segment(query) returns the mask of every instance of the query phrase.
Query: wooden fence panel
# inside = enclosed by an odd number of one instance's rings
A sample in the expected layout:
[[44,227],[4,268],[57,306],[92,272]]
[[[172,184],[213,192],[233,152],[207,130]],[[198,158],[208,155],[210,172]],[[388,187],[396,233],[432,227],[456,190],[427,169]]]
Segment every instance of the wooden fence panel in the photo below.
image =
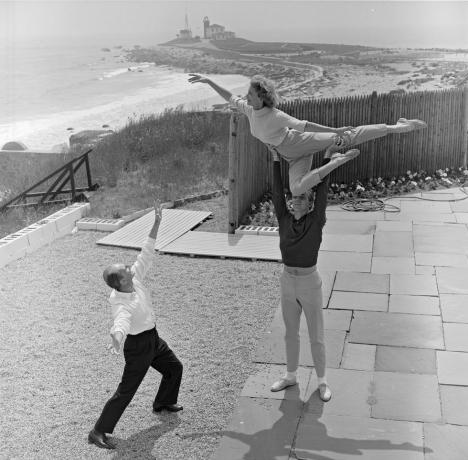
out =
[[[414,92],[406,94],[376,94],[314,100],[300,100],[288,101],[280,105],[280,109],[299,119],[304,119],[328,126],[355,126],[380,123],[395,124],[399,117],[424,119],[428,125],[428,129],[404,134],[393,134],[359,145],[361,155],[355,160],[332,172],[330,179],[332,183],[349,183],[357,180],[365,181],[369,178],[400,176],[408,170],[414,171],[422,169],[430,173],[440,168],[457,167],[466,164],[467,151],[468,89],[456,88],[455,89],[427,92]],[[236,136],[231,136],[230,153],[230,194],[236,194],[230,200],[230,231],[233,232],[252,203],[257,203],[267,191],[271,190],[272,178],[271,156],[266,147],[251,135],[247,118],[240,114],[232,114],[238,119]],[[285,189],[288,185],[287,163],[283,161],[282,166]],[[322,154],[313,157],[312,169],[320,166]]]

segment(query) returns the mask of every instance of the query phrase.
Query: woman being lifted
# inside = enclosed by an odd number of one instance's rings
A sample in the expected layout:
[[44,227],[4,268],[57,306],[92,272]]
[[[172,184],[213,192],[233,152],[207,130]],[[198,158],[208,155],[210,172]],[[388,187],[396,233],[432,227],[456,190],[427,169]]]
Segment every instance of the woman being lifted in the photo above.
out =
[[314,154],[331,146],[346,148],[393,133],[405,133],[427,127],[426,123],[418,119],[410,120],[401,117],[395,125],[377,124],[360,126],[355,128],[349,127],[332,128],[304,120],[299,120],[276,108],[279,100],[273,82],[260,75],[255,76],[251,79],[246,101],[220,86],[208,78],[198,74],[189,74],[189,83],[205,83],[212,87],[218,94],[248,117],[252,135],[265,144],[270,150],[274,150],[289,163],[289,184],[292,195],[301,195],[317,185],[320,181],[317,169],[311,170],[312,158]]

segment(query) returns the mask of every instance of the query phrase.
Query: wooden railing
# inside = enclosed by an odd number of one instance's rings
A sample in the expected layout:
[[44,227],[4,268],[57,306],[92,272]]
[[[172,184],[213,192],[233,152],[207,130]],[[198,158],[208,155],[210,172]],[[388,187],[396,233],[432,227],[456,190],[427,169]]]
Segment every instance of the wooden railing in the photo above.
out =
[[[95,190],[98,188],[98,184],[92,182],[91,172],[88,155],[92,152],[92,148],[81,155],[68,162],[44,178],[13,198],[6,202],[1,204],[0,208],[0,212],[17,207],[27,207],[79,201],[83,198],[82,192]],[[76,176],[78,171],[84,165],[85,171],[86,185],[81,187],[77,186]],[[49,187],[44,191],[33,191],[47,183]],[[65,189],[66,184],[69,184],[69,188]],[[64,198],[63,195],[69,195]],[[61,198],[56,197],[61,196]]]

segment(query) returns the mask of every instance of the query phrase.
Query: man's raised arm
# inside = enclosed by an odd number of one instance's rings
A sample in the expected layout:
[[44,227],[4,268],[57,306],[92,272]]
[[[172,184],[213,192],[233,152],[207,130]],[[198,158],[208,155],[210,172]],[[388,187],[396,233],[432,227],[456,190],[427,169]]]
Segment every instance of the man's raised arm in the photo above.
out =
[[154,204],[155,214],[155,219],[153,225],[140,253],[137,258],[136,262],[133,264],[132,269],[135,275],[135,278],[141,280],[143,279],[152,263],[154,254],[155,242],[157,235],[161,219],[163,204],[162,206],[159,201]]

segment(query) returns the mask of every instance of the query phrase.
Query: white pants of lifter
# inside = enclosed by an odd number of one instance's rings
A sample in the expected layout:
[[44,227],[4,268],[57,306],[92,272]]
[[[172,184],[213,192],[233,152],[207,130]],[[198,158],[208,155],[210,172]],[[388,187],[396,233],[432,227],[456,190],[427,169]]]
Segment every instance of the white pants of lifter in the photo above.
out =
[[292,129],[289,130],[287,135],[280,145],[273,148],[289,163],[289,185],[292,195],[300,195],[306,192],[320,182],[318,172],[310,171],[312,164],[312,156],[316,153],[342,141],[341,145],[345,148],[360,144],[364,142],[388,135],[387,124],[375,124],[373,125],[366,125],[357,127],[352,130],[346,132],[342,135],[326,132],[302,132]]
[[299,332],[301,313],[304,312],[308,328],[312,355],[317,376],[324,377],[325,373],[326,363],[324,337],[324,325],[322,308],[323,304],[322,295],[322,280],[315,266],[305,268],[284,266],[284,270],[281,276],[281,301],[282,313],[286,331],[285,336],[287,367],[287,372],[294,372],[298,369],[300,347]]

